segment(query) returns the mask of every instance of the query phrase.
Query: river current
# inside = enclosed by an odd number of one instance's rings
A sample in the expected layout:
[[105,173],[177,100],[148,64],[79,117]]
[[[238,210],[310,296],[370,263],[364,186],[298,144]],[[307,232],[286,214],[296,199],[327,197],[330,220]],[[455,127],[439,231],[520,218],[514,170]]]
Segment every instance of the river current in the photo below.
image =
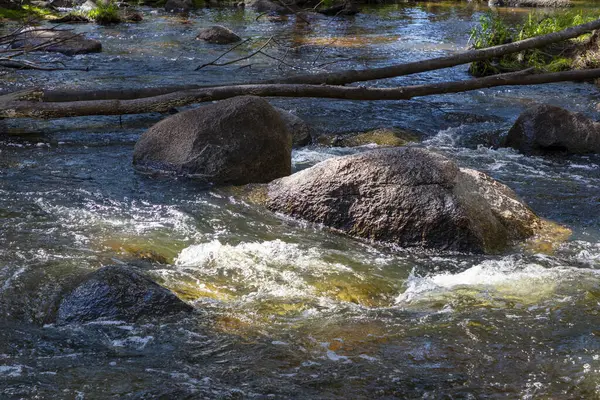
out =
[[[600,399],[600,159],[599,155],[536,157],[493,147],[527,105],[549,103],[598,118],[599,89],[590,83],[565,83],[528,87],[504,87],[396,102],[359,102],[312,99],[272,99],[272,104],[293,111],[320,132],[339,134],[392,126],[420,132],[425,139],[418,145],[454,158],[460,165],[483,171],[512,188],[541,216],[573,230],[565,242],[543,246],[519,246],[499,256],[410,251],[347,238],[315,226],[279,216],[247,202],[236,188],[210,188],[186,179],[157,178],[136,173],[131,164],[134,141],[162,115],[5,121],[0,142],[0,399],[199,398],[449,398]],[[145,20],[138,24],[68,26],[103,42],[103,53],[70,58],[49,54],[34,56],[41,61],[60,59],[69,67],[89,67],[90,71],[10,71],[0,76],[0,90],[14,90],[31,86],[128,88],[174,84],[249,81],[310,70],[372,67],[450,54],[466,49],[470,30],[488,8],[477,4],[444,2],[371,6],[352,19],[313,18],[308,25],[293,18],[277,22],[244,10],[203,9],[183,17],[143,8]],[[58,327],[50,322],[57,304],[73,280],[102,266],[133,262],[196,307],[193,315],[132,323],[109,321]],[[230,55],[242,56],[273,36],[281,44],[268,49],[295,69],[263,56],[225,67],[194,68],[221,55],[223,47],[193,40],[200,27],[222,23],[253,42]],[[365,151],[373,147],[341,148],[312,145],[292,152],[295,171],[333,156]],[[373,83],[382,86],[469,79],[466,65],[453,68]],[[527,15],[523,10],[505,9],[505,17],[518,20]]]

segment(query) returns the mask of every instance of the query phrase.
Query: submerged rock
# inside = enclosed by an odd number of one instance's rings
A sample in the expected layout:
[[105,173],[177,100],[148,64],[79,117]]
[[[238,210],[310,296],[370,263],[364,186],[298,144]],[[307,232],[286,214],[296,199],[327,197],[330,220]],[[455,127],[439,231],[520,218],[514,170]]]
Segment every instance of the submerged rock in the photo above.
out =
[[217,184],[233,184],[264,183],[291,173],[291,151],[292,139],[279,113],[265,100],[257,97],[244,96],[221,101],[214,104],[179,113],[160,122],[152,127],[141,136],[134,148],[133,163],[137,167],[145,170],[171,172],[186,175]]
[[189,312],[194,308],[179,299],[175,294],[143,275],[133,267],[123,266],[107,266],[92,273],[66,297],[61,301],[56,320],[57,324],[82,323],[98,320],[118,320],[132,322],[142,317],[166,315],[179,312]]
[[380,146],[393,147],[404,146],[410,143],[419,141],[419,134],[396,128],[381,128],[366,132],[340,136],[323,136],[319,137],[319,144],[341,147],[353,147],[374,144]]
[[217,25],[201,30],[196,38],[201,39],[209,43],[220,44],[228,44],[237,42],[241,40],[239,36],[229,29],[223,26]]
[[511,189],[478,171],[459,168],[456,163],[440,155],[421,149],[407,147],[403,148],[380,149],[355,155],[329,159],[291,176],[269,183],[266,204],[269,209],[330,227],[353,236],[392,243],[406,247],[417,247],[476,252],[501,252],[514,241],[530,237],[541,227],[540,220],[517,196]]
[[56,52],[71,56],[73,55],[97,52],[102,51],[102,46],[100,42],[96,40],[86,38],[79,34],[74,34],[70,31],[52,30],[32,30],[35,28],[27,28],[24,33],[18,36],[18,40],[16,40],[11,44],[11,48],[16,49],[16,48],[31,49],[46,43],[50,41],[54,41],[58,42],[45,47],[39,51]]
[[504,146],[514,148],[524,153],[540,153],[558,151],[573,153],[600,153],[600,123],[594,121],[582,114],[571,112],[555,106],[542,105],[529,108],[521,114],[509,132]]
[[291,134],[294,147],[299,147],[307,145],[311,143],[312,139],[313,131],[312,127],[299,117],[286,110],[276,107],[275,109],[278,111],[285,124],[287,129]]

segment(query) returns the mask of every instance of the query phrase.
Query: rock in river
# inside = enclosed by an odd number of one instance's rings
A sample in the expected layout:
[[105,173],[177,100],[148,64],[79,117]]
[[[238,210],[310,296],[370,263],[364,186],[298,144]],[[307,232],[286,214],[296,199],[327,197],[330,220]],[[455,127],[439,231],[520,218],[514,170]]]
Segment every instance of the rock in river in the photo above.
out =
[[293,144],[294,147],[299,147],[307,145],[311,143],[313,134],[313,130],[312,127],[299,117],[289,111],[276,107],[275,109],[278,111],[286,126],[289,132],[292,134]]
[[201,30],[196,39],[201,39],[209,43],[218,44],[228,44],[237,42],[241,40],[239,36],[229,29],[223,26],[217,25]]
[[197,178],[217,184],[233,184],[264,183],[291,173],[291,152],[292,140],[291,135],[280,115],[265,99],[249,96],[241,96],[176,114],[156,124],[143,134],[135,145],[133,158],[134,166],[144,170],[172,172]]
[[102,46],[100,42],[96,40],[87,38],[81,35],[75,34],[69,31],[53,30],[32,30],[35,28],[27,28],[18,37],[10,46],[14,49],[19,48],[32,49],[50,41],[56,42],[41,49],[39,51],[56,52],[71,56],[73,55],[97,52],[102,51]]
[[193,4],[192,0],[167,0],[164,7],[167,12],[186,12],[193,8]]
[[509,132],[505,143],[506,147],[512,147],[523,153],[541,153],[555,151],[574,153],[600,153],[600,123],[592,120],[582,114],[574,113],[558,107],[549,105],[541,105],[529,108],[521,114]]
[[276,180],[268,185],[266,205],[269,209],[330,227],[353,236],[392,243],[406,247],[417,247],[476,252],[500,252],[514,241],[531,237],[541,226],[541,221],[517,196],[511,189],[478,171],[460,168],[450,159],[423,149],[405,147],[375,150],[355,155],[329,159],[291,176]]
[[98,320],[118,320],[132,322],[142,317],[151,316],[161,316],[179,312],[192,311],[192,307],[178,298],[175,294],[146,277],[134,268],[125,266],[107,266],[92,273],[66,297],[62,301],[59,307],[56,323],[60,324],[81,323]]

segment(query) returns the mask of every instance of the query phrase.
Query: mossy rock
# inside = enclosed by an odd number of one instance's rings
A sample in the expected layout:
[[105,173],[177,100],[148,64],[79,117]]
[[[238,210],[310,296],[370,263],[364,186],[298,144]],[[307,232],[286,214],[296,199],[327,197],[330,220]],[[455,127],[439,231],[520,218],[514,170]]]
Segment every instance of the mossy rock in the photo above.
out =
[[247,184],[249,185],[237,186],[233,186],[222,189],[224,191],[249,203],[257,205],[265,205],[268,199],[267,186],[263,184]]
[[156,241],[150,238],[130,238],[124,237],[122,238],[113,238],[105,240],[100,244],[103,248],[111,250],[130,259],[140,259],[163,264],[171,264],[184,245],[175,245],[160,243],[152,243]]
[[572,233],[571,229],[560,225],[554,222],[546,220],[542,220],[541,228],[536,235],[526,241],[524,245],[526,250],[533,253],[540,253],[550,255],[554,254],[558,247],[568,240]]
[[378,282],[367,282],[353,276],[336,276],[334,277],[326,277],[323,279],[312,283],[319,294],[333,298],[339,301],[357,304],[367,307],[383,307],[388,306],[393,302],[394,297],[398,290],[387,282],[382,281]]
[[419,142],[419,135],[413,132],[397,128],[381,128],[370,131],[341,136],[321,136],[318,140],[320,144],[339,147],[354,147],[375,144],[384,147],[395,147],[404,146],[410,143]]
[[198,284],[190,282],[180,282],[174,283],[169,281],[161,282],[161,284],[171,290],[181,299],[187,301],[194,301],[202,299],[210,299],[220,301],[226,301],[231,299],[231,295],[225,291],[222,290],[218,287],[209,283]]

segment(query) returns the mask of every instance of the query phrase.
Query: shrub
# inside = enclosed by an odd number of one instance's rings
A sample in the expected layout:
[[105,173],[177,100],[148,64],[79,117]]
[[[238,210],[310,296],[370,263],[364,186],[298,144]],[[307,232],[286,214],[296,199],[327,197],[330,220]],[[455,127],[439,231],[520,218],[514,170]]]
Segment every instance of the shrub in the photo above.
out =
[[[537,36],[560,31],[570,27],[588,22],[597,19],[596,15],[584,15],[580,12],[559,12],[551,15],[536,13],[530,13],[526,21],[520,26],[511,27],[495,13],[491,12],[481,17],[479,26],[472,29],[469,41],[475,49],[479,49],[504,44]],[[514,54],[510,54],[497,59],[477,62],[471,64],[470,71],[474,76],[482,76],[518,70],[533,67],[541,71],[554,72],[571,69],[573,68],[573,60],[577,45],[591,35],[586,35],[566,42],[554,44],[541,49],[533,49]]]
[[118,6],[114,1],[110,1],[105,3],[101,2],[98,3],[96,8],[88,12],[88,17],[94,21],[99,24],[110,24],[117,23],[121,22],[121,19]]

